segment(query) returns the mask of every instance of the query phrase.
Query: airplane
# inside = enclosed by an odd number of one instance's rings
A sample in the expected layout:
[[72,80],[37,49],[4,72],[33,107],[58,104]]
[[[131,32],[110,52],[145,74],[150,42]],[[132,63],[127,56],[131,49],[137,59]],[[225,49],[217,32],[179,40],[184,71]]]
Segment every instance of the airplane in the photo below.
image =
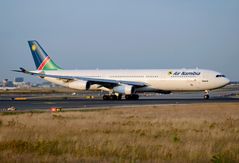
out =
[[91,90],[109,92],[103,95],[103,100],[121,100],[123,95],[126,100],[139,100],[139,93],[150,92],[154,92],[164,94],[169,94],[172,92],[199,91],[204,91],[203,99],[209,99],[209,91],[223,87],[230,83],[230,80],[226,78],[226,76],[218,72],[210,70],[202,69],[144,69],[122,70],[118,69],[104,70],[64,70],[55,63],[35,39],[28,42],[37,70],[29,71],[23,68],[19,70],[12,70],[15,71],[39,77],[56,84],[74,89],[85,91],[87,90]]

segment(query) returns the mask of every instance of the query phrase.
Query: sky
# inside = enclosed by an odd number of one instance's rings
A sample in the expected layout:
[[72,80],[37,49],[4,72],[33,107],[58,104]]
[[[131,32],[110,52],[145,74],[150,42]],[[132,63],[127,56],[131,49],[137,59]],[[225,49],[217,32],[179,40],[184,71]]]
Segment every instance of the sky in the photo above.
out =
[[29,40],[37,40],[45,50],[58,65],[65,69],[136,69],[140,68],[144,69],[149,68],[199,68],[215,70],[224,73],[230,80],[239,81],[239,0],[179,0],[107,0],[20,0],[7,0],[5,1],[0,1],[0,80],[7,78],[11,80],[17,76],[23,76],[28,81],[33,81],[37,82],[42,80],[12,72],[10,70],[22,67],[33,71],[35,67],[27,42]]

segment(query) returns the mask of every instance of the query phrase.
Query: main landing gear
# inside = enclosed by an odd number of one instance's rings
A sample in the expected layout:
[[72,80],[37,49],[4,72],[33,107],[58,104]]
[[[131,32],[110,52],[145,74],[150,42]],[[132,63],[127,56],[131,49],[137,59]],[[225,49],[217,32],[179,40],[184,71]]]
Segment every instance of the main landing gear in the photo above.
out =
[[[103,95],[103,100],[121,100],[122,98],[122,94],[117,95],[115,94],[112,94],[108,95]],[[138,100],[139,99],[139,95],[135,94],[130,94],[132,95],[125,95],[125,99],[128,100]]]
[[110,95],[103,95],[103,100],[121,100],[122,99],[122,95],[121,94],[117,95],[112,94]]
[[205,90],[204,99],[207,100],[210,98],[209,93],[209,91],[207,90]]
[[130,94],[132,95],[125,95],[125,99],[128,100],[138,100],[139,99],[139,95],[135,94]]

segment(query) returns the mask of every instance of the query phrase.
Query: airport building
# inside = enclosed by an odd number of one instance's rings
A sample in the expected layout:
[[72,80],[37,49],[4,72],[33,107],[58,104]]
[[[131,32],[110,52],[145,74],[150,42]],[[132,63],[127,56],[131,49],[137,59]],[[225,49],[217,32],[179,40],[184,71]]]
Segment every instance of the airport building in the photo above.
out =
[[24,82],[24,78],[22,77],[15,77],[14,82],[20,83]]
[[13,82],[8,80],[9,79],[4,79],[2,82],[2,87],[14,87],[14,86]]
[[15,77],[15,78],[13,83],[15,87],[25,87],[26,83],[25,85],[24,78],[22,77]]
[[27,88],[31,87],[32,84],[29,82],[24,82],[24,78],[22,77],[15,77],[13,81],[11,81],[8,79],[3,79],[1,83],[0,81],[0,87],[12,87],[23,88]]

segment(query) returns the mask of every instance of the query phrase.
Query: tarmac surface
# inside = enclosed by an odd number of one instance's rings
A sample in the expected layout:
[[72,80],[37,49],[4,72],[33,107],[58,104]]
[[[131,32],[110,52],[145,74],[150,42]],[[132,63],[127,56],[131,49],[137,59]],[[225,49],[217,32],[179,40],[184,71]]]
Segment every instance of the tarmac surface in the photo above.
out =
[[103,108],[126,106],[137,106],[150,105],[173,104],[186,104],[209,103],[231,103],[238,102],[239,104],[239,98],[231,97],[212,97],[211,99],[207,100],[202,99],[202,97],[198,96],[186,95],[182,95],[173,97],[175,96],[169,97],[171,96],[162,97],[158,96],[148,97],[141,97],[141,99],[137,100],[132,100],[110,101],[105,101],[101,99],[95,99],[73,98],[40,98],[36,99],[36,98],[24,100],[17,100],[1,99],[0,102],[0,112],[4,110],[5,108],[14,107],[18,110],[26,111],[41,110],[48,110],[52,107],[59,107],[65,109],[76,109],[99,108],[99,107]]
[[40,110],[46,111],[53,107],[58,107],[64,110],[93,109],[102,109],[112,107],[124,107],[135,106],[154,105],[186,104],[209,103],[239,103],[239,84],[233,83],[221,88],[216,90],[210,91],[210,100],[203,100],[204,92],[176,92],[169,94],[164,95],[162,94],[154,93],[140,94],[140,100],[133,100],[107,101],[102,100],[102,93],[96,92],[73,92],[62,88],[48,89],[39,89],[32,88],[24,90],[14,90],[0,91],[0,112],[6,111],[8,108],[13,107],[20,111],[27,111]]
[[230,85],[220,89],[214,91],[210,91],[210,100],[204,100],[203,98],[204,92],[194,92],[174,93],[165,95],[154,93],[140,94],[140,100],[126,100],[106,101],[102,100],[102,94],[96,93],[98,92],[87,94],[83,93],[53,93],[49,94],[29,92],[28,94],[20,93],[0,93],[0,112],[4,111],[8,108],[13,107],[20,111],[31,111],[36,110],[46,111],[53,107],[58,107],[64,110],[93,109],[100,108],[100,109],[112,107],[118,107],[141,106],[148,105],[177,104],[186,104],[209,103],[239,103],[239,84],[235,85]]

